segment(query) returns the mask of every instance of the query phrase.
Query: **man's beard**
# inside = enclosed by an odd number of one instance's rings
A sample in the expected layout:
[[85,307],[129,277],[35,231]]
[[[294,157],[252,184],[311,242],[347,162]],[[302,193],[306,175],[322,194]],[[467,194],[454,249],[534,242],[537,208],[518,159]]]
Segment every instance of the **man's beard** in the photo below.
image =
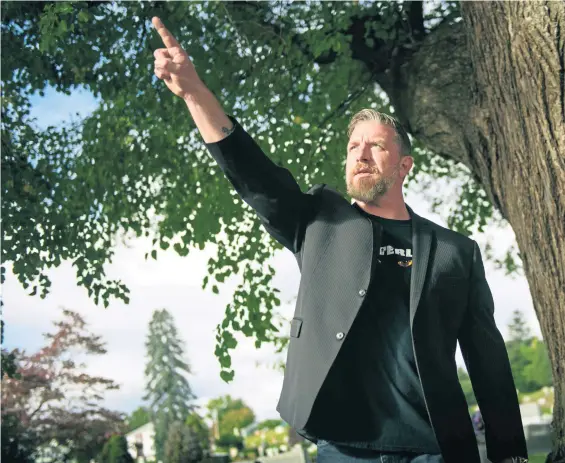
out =
[[[394,183],[400,168],[397,167],[390,176],[385,177],[379,174],[372,173],[371,176],[365,176],[357,178],[354,174],[349,183],[346,178],[347,192],[350,197],[356,200],[366,203],[373,203],[378,204],[378,200],[386,194]],[[378,178],[375,179],[375,175],[379,175]]]

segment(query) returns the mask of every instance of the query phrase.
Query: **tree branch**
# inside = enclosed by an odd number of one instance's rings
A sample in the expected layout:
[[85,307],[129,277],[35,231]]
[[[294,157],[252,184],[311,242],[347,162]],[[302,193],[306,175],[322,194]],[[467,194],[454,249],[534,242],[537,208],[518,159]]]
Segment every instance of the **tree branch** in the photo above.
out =
[[394,44],[373,36],[371,37],[375,44],[371,47],[367,45],[365,37],[365,31],[370,22],[378,22],[381,17],[368,15],[354,18],[346,33],[352,37],[351,44],[352,58],[361,61],[366,65],[370,72],[376,75],[384,72],[388,67],[390,60],[390,53]]
[[[361,16],[353,16],[348,28],[336,32],[351,37],[351,43],[350,47],[353,59],[363,62],[369,71],[376,76],[383,75],[386,70],[390,68],[392,53],[404,44],[399,43],[396,37],[385,39],[371,35],[367,37],[373,40],[373,46],[367,45],[366,36],[366,31],[370,24],[379,22],[383,19],[379,13],[374,13]],[[282,36],[288,36],[291,44],[302,53],[307,60],[321,65],[330,64],[338,58],[338,52],[331,50],[321,55],[315,56],[303,35],[296,33],[293,24],[280,17],[278,23],[267,20],[267,15],[270,10],[264,2],[232,1],[225,3],[226,10],[230,10],[237,19],[237,23],[242,24],[247,22],[266,30],[282,40]],[[409,2],[402,8],[406,8],[406,15],[398,14],[397,23],[394,27],[408,31],[408,37],[411,47],[413,43],[422,40],[424,36],[423,9],[421,2]],[[249,20],[250,16],[258,19],[255,21]],[[283,51],[282,55],[285,59],[288,55]]]
[[54,399],[51,397],[49,398],[45,398],[41,400],[41,401],[34,411],[33,411],[29,414],[28,419],[31,421],[32,418],[42,409],[45,404]]
[[425,31],[423,13],[423,4],[420,0],[416,2],[409,2],[405,3],[405,8],[406,14],[408,21],[407,23],[410,29],[411,34],[412,38],[418,41],[424,37]]

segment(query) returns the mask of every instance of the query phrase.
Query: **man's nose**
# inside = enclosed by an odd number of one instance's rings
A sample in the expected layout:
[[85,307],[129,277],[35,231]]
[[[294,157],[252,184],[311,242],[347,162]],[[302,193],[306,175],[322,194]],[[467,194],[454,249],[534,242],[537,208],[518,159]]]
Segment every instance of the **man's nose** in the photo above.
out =
[[371,159],[372,158],[371,153],[371,148],[369,143],[363,143],[363,141],[360,145],[360,149],[358,151],[357,157],[357,161],[366,161]]

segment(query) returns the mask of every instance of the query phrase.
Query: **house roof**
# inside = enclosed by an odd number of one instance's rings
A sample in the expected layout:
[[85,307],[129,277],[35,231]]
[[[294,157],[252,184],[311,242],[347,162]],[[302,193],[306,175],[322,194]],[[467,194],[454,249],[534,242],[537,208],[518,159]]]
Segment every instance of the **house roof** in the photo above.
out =
[[154,426],[152,422],[149,422],[145,424],[137,428],[136,428],[129,432],[125,434],[126,437],[132,435],[133,435],[144,432],[151,432],[154,430]]

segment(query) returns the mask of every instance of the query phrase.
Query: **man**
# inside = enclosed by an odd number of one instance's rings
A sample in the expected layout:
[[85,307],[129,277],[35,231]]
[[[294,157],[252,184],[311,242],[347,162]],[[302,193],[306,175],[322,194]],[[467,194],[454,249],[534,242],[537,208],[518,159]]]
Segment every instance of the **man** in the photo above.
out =
[[318,444],[319,463],[356,461],[410,463],[479,463],[479,454],[465,399],[458,381],[455,359],[456,345],[459,341],[485,421],[489,460],[496,462],[518,461],[527,454],[516,393],[504,342],[494,322],[492,297],[485,277],[480,251],[475,241],[419,217],[404,201],[401,187],[413,164],[409,137],[394,118],[369,110],[362,111],[351,120],[347,149],[346,182],[352,205],[328,185],[316,185],[304,194],[288,170],[273,164],[235,119],[225,115],[218,101],[200,80],[189,57],[157,18],[152,19],[167,48],[155,51],[155,73],[174,94],[184,99],[209,151],[241,197],[255,210],[267,231],[294,254],[302,273],[295,314],[291,324],[289,349],[282,393],[277,408],[283,418],[302,435]]

